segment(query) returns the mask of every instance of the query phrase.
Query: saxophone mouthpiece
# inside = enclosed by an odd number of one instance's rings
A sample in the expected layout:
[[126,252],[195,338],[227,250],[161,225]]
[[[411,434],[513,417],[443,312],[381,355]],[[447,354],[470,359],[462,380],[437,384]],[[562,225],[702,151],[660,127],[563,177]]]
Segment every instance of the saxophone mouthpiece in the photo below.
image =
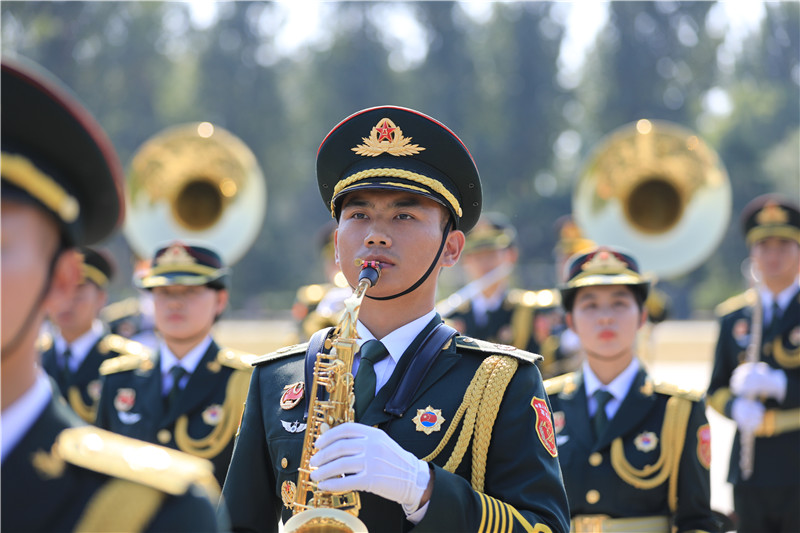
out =
[[370,282],[370,286],[375,286],[380,276],[381,269],[379,261],[372,261],[360,260],[361,267],[362,269],[359,275],[359,282],[364,279],[368,279]]

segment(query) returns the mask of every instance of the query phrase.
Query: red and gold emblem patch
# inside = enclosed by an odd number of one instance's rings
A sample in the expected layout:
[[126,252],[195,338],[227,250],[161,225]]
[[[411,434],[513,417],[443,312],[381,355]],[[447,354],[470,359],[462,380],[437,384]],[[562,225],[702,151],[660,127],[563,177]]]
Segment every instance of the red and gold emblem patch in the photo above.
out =
[[291,384],[284,387],[284,391],[280,399],[280,405],[281,409],[288,410],[293,409],[304,397],[304,382],[297,382],[292,384]]
[[531,402],[531,404],[536,414],[536,420],[535,425],[537,434],[541,442],[545,448],[552,457],[557,457],[558,453],[555,438],[555,432],[553,426],[549,409],[545,400],[534,396]]
[[445,420],[441,413],[441,409],[434,409],[430,405],[423,409],[418,409],[417,414],[412,420],[415,424],[417,431],[423,432],[428,435],[435,431],[440,431],[442,424]]
[[211,426],[215,426],[219,424],[222,419],[223,415],[223,409],[221,405],[217,404],[212,404],[203,411],[201,415],[202,419],[204,423]]
[[750,327],[748,319],[741,318],[734,323],[732,327],[732,335],[737,343],[740,345],[744,345],[747,343],[749,332]]
[[117,411],[126,412],[130,410],[135,404],[136,391],[132,388],[119,388],[113,402],[114,406]]
[[296,486],[294,482],[290,481],[284,481],[281,486],[281,496],[283,504],[287,508],[291,508],[295,498],[296,490]]
[[705,424],[698,429],[697,434],[697,453],[699,462],[705,469],[710,469],[711,455],[711,433],[709,424]]

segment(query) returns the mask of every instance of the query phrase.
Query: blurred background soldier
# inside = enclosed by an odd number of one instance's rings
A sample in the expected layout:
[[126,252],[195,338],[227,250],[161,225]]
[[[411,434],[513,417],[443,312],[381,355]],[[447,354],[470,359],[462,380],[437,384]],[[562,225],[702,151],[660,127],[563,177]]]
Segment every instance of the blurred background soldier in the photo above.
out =
[[103,252],[87,247],[82,247],[78,250],[81,263],[82,280],[73,298],[60,308],[49,309],[49,317],[54,327],[53,336],[47,339],[42,356],[42,366],[56,383],[61,394],[80,417],[90,423],[94,422],[101,389],[99,367],[105,359],[120,354],[112,346],[118,343],[104,341],[108,333],[107,328],[97,316],[106,302],[108,285],[114,274],[112,262]]
[[336,325],[340,314],[344,307],[343,301],[353,292],[335,260],[334,236],[336,229],[336,220],[330,220],[319,230],[316,240],[319,251],[319,256],[324,272],[325,282],[302,286],[297,291],[296,300],[292,308],[292,315],[299,325],[299,342],[307,341],[313,333],[323,328]]
[[720,329],[708,394],[710,406],[736,422],[738,429],[731,454],[728,480],[734,487],[734,508],[740,532],[800,532],[800,512],[796,503],[800,500],[800,288],[798,277],[800,270],[800,212],[797,205],[780,196],[771,194],[758,197],[747,204],[742,213],[743,230],[750,253],[750,263],[753,288],[720,304],[717,311],[720,316]]
[[212,461],[219,484],[224,482],[233,447],[233,438],[243,410],[251,371],[248,354],[220,347],[211,336],[212,327],[228,305],[228,269],[217,252],[205,247],[174,241],[156,250],[150,270],[138,280],[139,288],[151,291],[153,296],[156,326],[161,338],[157,352],[143,350],[108,360],[101,366],[103,385],[96,423],[100,427],[125,435],[169,446]]
[[636,259],[618,249],[601,247],[594,251],[574,256],[567,265],[566,281],[561,290],[567,325],[579,335],[585,359],[580,370],[546,381],[546,388],[551,400],[561,467],[569,500],[573,532],[620,531],[654,532],[717,531],[716,519],[710,508],[710,430],[701,393],[692,393],[669,384],[654,382],[638,358],[636,344],[637,332],[646,320],[645,302],[650,282],[641,274]]
[[71,301],[81,280],[80,260],[73,246],[97,243],[115,231],[123,219],[122,172],[115,153],[103,130],[60,82],[39,67],[21,59],[2,58],[1,170],[2,296],[0,407],[2,476],[0,529],[4,531],[205,531],[218,529],[213,506],[207,495],[218,491],[209,462],[86,426],[63,401],[57,401],[49,379],[39,365],[36,338],[48,308],[59,308]]
[[[155,331],[153,301],[150,291],[139,290],[137,295],[106,305],[100,312],[101,319],[109,326],[110,332],[143,344],[149,348],[154,349],[158,346],[158,338]],[[135,263],[133,277],[134,281],[145,274],[150,267],[149,260],[139,260]]]

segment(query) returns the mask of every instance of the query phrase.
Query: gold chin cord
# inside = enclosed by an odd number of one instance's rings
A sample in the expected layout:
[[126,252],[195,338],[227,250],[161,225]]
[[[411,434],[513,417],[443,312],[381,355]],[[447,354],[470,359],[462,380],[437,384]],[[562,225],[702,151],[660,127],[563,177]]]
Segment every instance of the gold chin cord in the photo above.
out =
[[380,276],[380,265],[373,261],[364,261],[357,286],[353,294],[344,302],[345,308],[331,339],[326,341],[326,348],[330,348],[329,353],[317,352],[309,400],[307,426],[304,439],[294,501],[292,505],[293,515],[284,526],[286,533],[321,533],[325,532],[362,533],[367,531],[366,526],[357,517],[360,510],[360,498],[357,491],[338,493],[321,491],[310,478],[311,471],[310,460],[313,455],[317,438],[325,431],[335,426],[355,420],[353,387],[354,379],[352,371],[355,354],[358,350],[356,326],[360,307],[367,290],[376,284]]

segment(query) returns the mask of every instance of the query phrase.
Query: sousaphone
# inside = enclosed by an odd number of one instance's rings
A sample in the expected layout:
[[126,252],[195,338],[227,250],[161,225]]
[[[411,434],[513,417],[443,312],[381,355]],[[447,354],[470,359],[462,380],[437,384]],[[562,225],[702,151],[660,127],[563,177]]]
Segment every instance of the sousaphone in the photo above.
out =
[[593,152],[579,178],[573,197],[573,213],[579,226],[588,238],[599,244],[624,247],[636,256],[643,271],[653,273],[663,278],[672,278],[688,272],[696,267],[714,251],[727,230],[731,209],[731,188],[726,170],[716,152],[691,131],[669,122],[642,119],[622,127],[608,135]]

